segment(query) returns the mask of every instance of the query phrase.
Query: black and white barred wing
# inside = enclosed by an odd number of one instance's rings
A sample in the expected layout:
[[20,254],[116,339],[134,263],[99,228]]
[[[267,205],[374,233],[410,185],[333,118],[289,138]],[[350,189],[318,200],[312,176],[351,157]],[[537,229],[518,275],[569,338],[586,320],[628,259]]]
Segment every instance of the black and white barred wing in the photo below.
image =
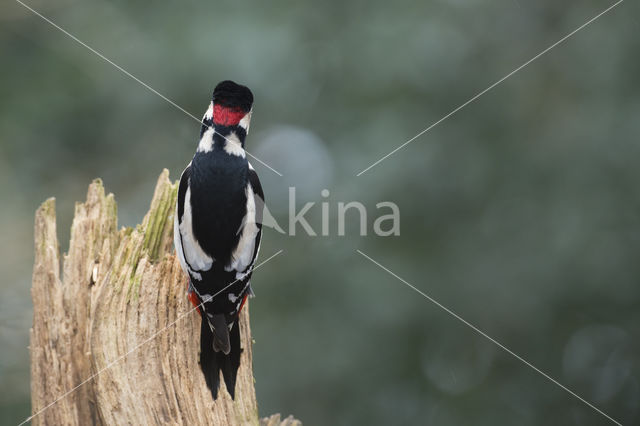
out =
[[[257,173],[249,164],[248,177],[248,183],[246,189],[247,200],[246,213],[238,230],[239,237],[237,245],[233,251],[229,264],[224,267],[225,271],[232,273],[235,280],[246,283],[238,294],[232,294],[230,298],[241,298],[248,289],[250,276],[259,252],[262,230],[262,223],[264,208],[264,194]],[[190,166],[187,167],[182,174],[178,190],[178,199],[174,221],[174,242],[179,260],[184,271],[189,274],[192,281],[202,281],[202,273],[210,270],[215,260],[203,250],[193,233],[193,225],[191,208],[189,183],[190,175]]]
[[191,280],[196,280],[200,281],[202,278],[201,273],[210,270],[215,260],[204,251],[193,234],[193,229],[191,205],[190,199],[191,193],[189,186],[190,174],[190,170],[191,164],[182,173],[178,190],[178,200],[176,206],[176,211],[174,221],[174,243],[179,260],[184,271],[189,274]]
[[[257,258],[260,246],[262,230],[262,223],[264,208],[264,194],[257,174],[249,163],[248,180],[248,184],[246,189],[247,197],[247,206],[246,213],[239,231],[240,235],[239,242],[232,256],[231,264],[224,268],[228,271],[236,271],[236,279],[243,280],[250,276]],[[249,283],[247,280],[247,288]]]

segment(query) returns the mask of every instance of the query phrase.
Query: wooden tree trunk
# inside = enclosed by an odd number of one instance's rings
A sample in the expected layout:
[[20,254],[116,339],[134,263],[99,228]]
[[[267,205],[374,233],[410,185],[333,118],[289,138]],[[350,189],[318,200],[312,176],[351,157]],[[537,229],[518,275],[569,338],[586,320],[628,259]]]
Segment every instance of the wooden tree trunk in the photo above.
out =
[[[252,349],[248,305],[243,310],[240,325],[242,356],[236,387],[236,401],[231,400],[222,380],[218,399],[214,402],[198,365],[200,317],[186,299],[187,279],[173,253],[173,219],[177,184],[170,183],[168,170],[164,170],[159,178],[149,211],[141,224],[134,228],[117,229],[117,209],[113,194],[106,195],[101,181],[96,179],[89,187],[86,203],[76,203],[68,254],[64,258],[61,272],[56,226],[55,199],[49,199],[37,210],[35,222],[35,260],[32,289],[34,320],[30,335],[32,420],[36,424],[75,425],[98,424],[214,424],[218,425],[259,424],[252,368]],[[279,414],[259,422],[271,425],[280,424]],[[293,425],[300,423],[288,417],[282,424]]]

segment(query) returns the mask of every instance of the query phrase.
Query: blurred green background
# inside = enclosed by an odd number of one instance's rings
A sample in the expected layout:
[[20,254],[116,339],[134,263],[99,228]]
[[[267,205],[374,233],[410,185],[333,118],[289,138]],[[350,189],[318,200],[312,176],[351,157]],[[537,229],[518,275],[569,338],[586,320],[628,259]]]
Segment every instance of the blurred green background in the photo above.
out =
[[[158,2],[34,0],[27,3],[198,117],[203,114],[216,82],[229,78],[250,86],[256,98],[248,150],[285,174],[282,178],[256,163],[271,210],[282,226],[287,223],[287,187],[296,186],[298,203],[323,200],[319,191],[329,189],[331,236],[310,238],[300,227],[295,237],[269,231],[263,236],[262,259],[282,248],[286,252],[254,274],[255,298],[251,304],[256,386],[261,414],[292,413],[309,425],[608,424],[605,418],[500,349],[356,253],[359,248],[624,424],[640,424],[640,167],[640,5],[629,0],[362,176],[354,175],[613,3],[605,0],[555,1],[512,0],[267,2]],[[30,288],[34,210],[49,196],[57,197],[59,239],[66,251],[74,202],[84,200],[89,181],[100,176],[118,201],[120,225],[136,225],[146,211],[157,176],[165,166],[176,180],[196,149],[198,124],[12,0],[0,4],[0,362],[0,424],[16,424],[29,414],[28,332],[32,319]],[[395,201],[401,209],[401,236],[382,238],[371,234],[377,201]],[[347,237],[336,236],[337,201],[362,201],[369,209],[369,236],[360,237],[354,214],[347,223]],[[314,227],[320,229],[320,205],[307,216]]]

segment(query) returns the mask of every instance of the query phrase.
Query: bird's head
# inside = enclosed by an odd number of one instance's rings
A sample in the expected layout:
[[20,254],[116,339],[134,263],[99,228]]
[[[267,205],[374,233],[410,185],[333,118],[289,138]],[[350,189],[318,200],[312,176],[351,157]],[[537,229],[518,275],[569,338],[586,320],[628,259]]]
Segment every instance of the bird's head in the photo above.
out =
[[204,124],[216,127],[228,127],[239,126],[248,131],[250,122],[253,99],[253,95],[249,88],[229,80],[218,83],[212,94],[212,101],[204,117]]

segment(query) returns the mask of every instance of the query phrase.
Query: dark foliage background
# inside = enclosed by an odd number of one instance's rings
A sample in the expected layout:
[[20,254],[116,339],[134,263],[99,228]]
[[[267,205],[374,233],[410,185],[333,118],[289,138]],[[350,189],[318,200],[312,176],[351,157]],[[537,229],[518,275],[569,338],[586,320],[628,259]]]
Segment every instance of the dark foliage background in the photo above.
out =
[[[255,273],[251,323],[256,339],[254,368],[261,413],[293,413],[307,424],[405,424],[472,425],[605,424],[605,419],[354,252],[364,251],[623,423],[640,423],[640,191],[640,119],[639,4],[629,0],[361,177],[355,174],[610,5],[607,0],[556,1],[546,0],[444,1],[212,2],[30,1],[30,5],[199,117],[216,82],[230,78],[251,86],[256,100],[248,149],[285,174],[282,178],[256,163],[270,208],[282,226],[287,223],[287,187],[296,185],[298,202],[317,201],[308,218],[320,230],[320,190],[329,189],[331,236],[310,238],[299,227],[296,237],[266,232],[261,254],[263,259],[282,247],[286,253]],[[57,198],[60,240],[65,250],[75,201],[84,199],[88,182],[99,175],[118,200],[120,225],[135,225],[146,211],[157,175],[167,166],[175,180],[196,149],[198,124],[16,3],[9,0],[0,5],[0,348],[0,424],[16,424],[29,414],[28,330],[31,324],[32,216],[39,203],[51,195]],[[381,238],[371,234],[377,201],[395,201],[401,209],[401,237]],[[369,206],[369,236],[359,237],[356,217],[349,218],[346,237],[337,237],[337,202],[358,200]]]

